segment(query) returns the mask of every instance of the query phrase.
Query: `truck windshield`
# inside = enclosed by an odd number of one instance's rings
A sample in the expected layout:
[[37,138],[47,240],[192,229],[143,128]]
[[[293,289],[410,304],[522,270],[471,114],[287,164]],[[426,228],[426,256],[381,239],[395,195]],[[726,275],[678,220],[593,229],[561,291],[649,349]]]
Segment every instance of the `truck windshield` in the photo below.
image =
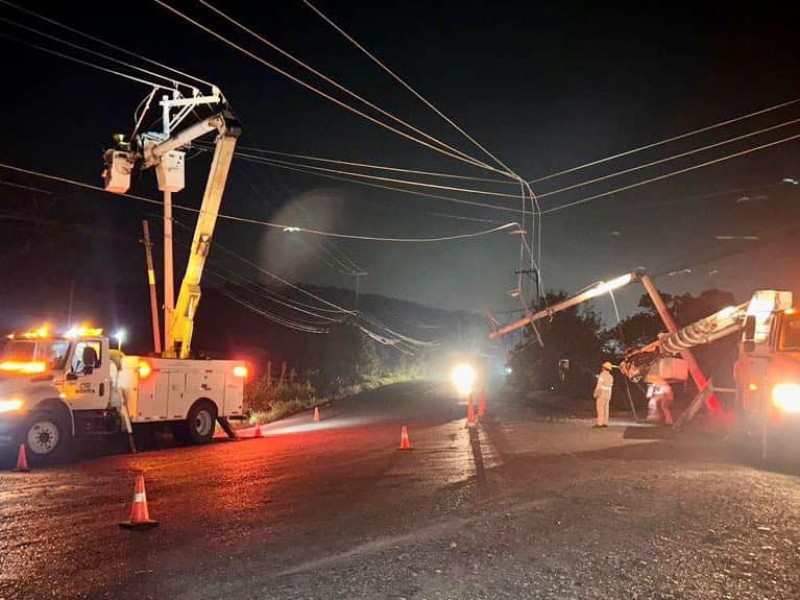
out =
[[793,313],[784,315],[782,330],[780,334],[779,345],[779,350],[789,352],[800,352],[800,313]]
[[[0,351],[0,370],[26,372],[30,373],[42,370],[63,370],[68,353],[70,341],[66,340],[5,340]],[[44,369],[35,369],[36,365],[42,365]]]

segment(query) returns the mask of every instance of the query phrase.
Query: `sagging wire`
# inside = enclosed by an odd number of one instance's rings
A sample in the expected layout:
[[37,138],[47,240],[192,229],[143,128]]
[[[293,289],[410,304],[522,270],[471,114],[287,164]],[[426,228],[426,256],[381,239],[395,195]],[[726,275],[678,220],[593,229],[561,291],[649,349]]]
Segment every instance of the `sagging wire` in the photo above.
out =
[[[355,311],[348,310],[341,307],[286,280],[244,257],[233,250],[218,242],[214,242],[214,247],[237,259],[269,277],[278,281],[284,285],[294,289],[301,293],[306,295],[321,303],[331,307],[334,311],[327,310],[322,308],[312,307],[316,310],[322,310],[350,315],[356,314]],[[173,223],[177,224],[186,230],[191,230],[189,227],[173,219]]]
[[[269,228],[277,228],[289,233],[299,232],[326,237],[369,241],[409,243],[423,243],[451,241],[478,237],[498,232],[519,225],[515,222],[510,222],[495,228],[466,234],[428,238],[390,238],[337,233],[297,227],[292,225],[275,223],[220,213],[219,218],[235,222],[251,224]],[[13,171],[37,176],[42,178],[69,184],[103,193],[108,193],[104,188],[64,177],[48,174],[19,167],[5,163],[0,163],[0,167]],[[123,194],[114,195],[154,205],[163,206],[163,201],[132,194],[127,193]],[[196,208],[173,203],[173,209],[196,213],[201,212]],[[514,213],[517,209],[507,208]]]
[[[625,340],[623,331],[621,325],[622,322],[618,308],[613,290],[609,290],[609,295],[611,299],[617,320],[617,326],[623,345],[627,345]],[[633,402],[628,378],[623,373],[623,378],[625,382],[626,390],[635,421],[638,422],[639,418]]]

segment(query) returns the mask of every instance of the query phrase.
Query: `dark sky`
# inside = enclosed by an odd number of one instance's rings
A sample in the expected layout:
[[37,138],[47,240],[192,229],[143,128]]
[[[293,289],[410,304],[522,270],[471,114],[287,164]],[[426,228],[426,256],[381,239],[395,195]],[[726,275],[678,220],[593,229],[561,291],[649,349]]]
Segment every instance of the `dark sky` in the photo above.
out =
[[[736,7],[730,2],[605,4],[552,2],[316,2],[320,9],[480,144],[525,179],[538,178],[800,98],[799,8],[769,2]],[[799,187],[782,181],[800,176],[800,139],[761,150],[543,215],[540,264],[544,288],[575,292],[593,282],[641,267],[658,276],[658,285],[668,292],[696,292],[713,287],[733,292],[741,302],[759,287],[798,288]],[[251,148],[378,165],[479,177],[499,177],[403,138],[337,106],[197,28],[155,2],[91,3],[27,3],[27,9],[220,86],[244,125],[239,150]],[[214,241],[287,278],[322,285],[353,286],[354,277],[340,273],[349,257],[364,273],[360,290],[447,308],[502,312],[520,308],[509,292],[517,285],[519,237],[503,232],[468,240],[434,243],[335,241],[222,220]],[[100,157],[114,132],[132,130],[134,111],[150,88],[31,48],[32,42],[75,55],[72,49],[1,21],[0,50],[6,58],[0,163],[99,185]],[[497,210],[397,192],[236,160],[221,209],[226,214],[367,237],[424,238],[469,233],[520,220],[520,199],[420,188],[414,190],[498,206]],[[487,162],[492,160],[300,2],[218,4],[220,8],[258,34],[387,111],[469,155]],[[800,118],[800,103],[532,185],[545,211],[799,134],[798,123],[559,193],[555,191]],[[41,216],[112,233],[112,238],[96,234],[78,276],[113,281],[141,277],[141,247],[135,242],[143,216],[148,216],[158,237],[157,208],[128,199],[64,186],[0,168],[0,180],[51,192],[34,199]],[[266,60],[331,93],[333,89],[194,1],[170,4]],[[141,67],[147,63],[67,33],[2,4],[2,18],[59,36]],[[189,153],[187,190],[175,195],[175,201],[198,207],[209,162],[208,155]],[[518,194],[519,186],[427,177],[426,182]],[[153,173],[138,175],[131,192],[158,199]],[[636,286],[618,293],[621,312],[632,311],[643,289]],[[6,184],[0,188],[4,202],[37,195]],[[242,275],[258,276],[243,263],[215,262],[218,268],[237,268]],[[82,55],[86,61],[132,72],[91,55]],[[603,299],[595,307],[611,320],[611,304]],[[715,236],[755,236],[760,239],[719,240]],[[409,178],[404,174],[368,171],[372,175]],[[177,219],[191,228],[192,218],[179,212]],[[148,125],[159,117],[155,110],[145,120]],[[179,266],[185,250],[175,248]],[[6,220],[4,232],[19,224]]]

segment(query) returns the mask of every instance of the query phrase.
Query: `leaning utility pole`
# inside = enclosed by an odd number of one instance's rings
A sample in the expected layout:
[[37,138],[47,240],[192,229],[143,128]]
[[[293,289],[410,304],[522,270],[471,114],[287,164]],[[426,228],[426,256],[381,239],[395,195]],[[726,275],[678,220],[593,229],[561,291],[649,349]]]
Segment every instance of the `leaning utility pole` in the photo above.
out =
[[143,243],[145,247],[148,281],[150,294],[150,298],[154,344],[154,351],[156,355],[160,355],[162,351],[161,346],[160,329],[158,315],[158,309],[156,283],[152,254],[152,243],[150,239],[149,224],[147,220],[142,220],[143,230]]

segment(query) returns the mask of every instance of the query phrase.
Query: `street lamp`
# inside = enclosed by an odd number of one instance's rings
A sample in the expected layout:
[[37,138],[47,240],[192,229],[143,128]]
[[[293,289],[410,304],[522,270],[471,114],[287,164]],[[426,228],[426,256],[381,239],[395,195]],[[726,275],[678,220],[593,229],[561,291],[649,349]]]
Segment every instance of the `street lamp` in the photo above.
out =
[[120,329],[114,334],[114,338],[116,338],[118,343],[118,347],[117,350],[121,352],[122,344],[126,337],[126,332],[124,329]]

